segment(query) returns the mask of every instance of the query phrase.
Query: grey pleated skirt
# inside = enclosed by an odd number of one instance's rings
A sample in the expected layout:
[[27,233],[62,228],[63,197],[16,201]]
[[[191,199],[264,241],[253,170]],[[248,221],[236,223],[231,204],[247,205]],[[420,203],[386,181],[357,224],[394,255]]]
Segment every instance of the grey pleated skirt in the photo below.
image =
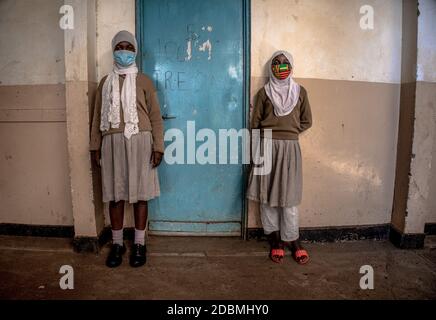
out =
[[130,203],[135,203],[138,201],[148,201],[160,195],[160,189],[158,177],[157,168],[152,168],[151,160],[152,150],[152,136],[150,131],[141,131],[127,140],[122,133],[109,134],[104,136],[102,142],[101,157],[103,202],[126,200]]
[[[271,152],[271,170],[269,174],[259,175],[254,174],[253,167],[249,175],[247,191],[247,198],[251,200],[265,204],[271,207],[290,207],[300,205],[302,198],[302,164],[300,144],[298,140],[282,140],[270,139],[271,142],[264,152]],[[263,146],[263,138],[260,145]]]

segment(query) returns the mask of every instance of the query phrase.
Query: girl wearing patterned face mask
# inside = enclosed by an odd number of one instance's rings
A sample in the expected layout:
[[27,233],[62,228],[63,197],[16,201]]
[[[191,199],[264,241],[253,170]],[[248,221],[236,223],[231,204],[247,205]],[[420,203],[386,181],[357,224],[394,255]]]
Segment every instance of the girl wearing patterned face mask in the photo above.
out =
[[270,258],[277,263],[282,263],[284,256],[284,248],[286,244],[290,246],[294,259],[300,264],[308,263],[309,257],[307,252],[301,245],[299,241],[298,205],[302,202],[302,164],[301,151],[298,138],[301,133],[311,127],[312,123],[311,111],[306,90],[292,79],[292,73],[294,64],[292,55],[285,51],[278,51],[272,57],[268,65],[269,73],[269,81],[258,93],[251,121],[251,129],[260,129],[262,139],[269,139],[262,136],[262,129],[268,129],[272,131],[272,142],[265,144],[271,147],[264,152],[270,152],[272,157],[271,172],[265,175],[255,175],[253,169],[250,173],[246,197],[259,203],[263,228],[270,241]]
[[112,232],[112,247],[106,262],[107,267],[118,267],[122,262],[122,256],[126,250],[123,239],[124,206],[126,201],[134,206],[135,228],[135,237],[130,256],[130,266],[135,267],[142,266],[146,261],[145,231],[148,213],[147,201],[159,196],[160,192],[157,169],[161,161],[164,150],[163,133],[163,124],[157,94],[152,80],[145,75],[138,71],[135,61],[137,51],[137,43],[135,38],[129,31],[119,31],[112,40],[112,49],[114,62],[112,72],[101,80],[97,92],[92,122],[90,147],[95,165],[101,168],[102,180],[103,202],[109,202],[109,208]]

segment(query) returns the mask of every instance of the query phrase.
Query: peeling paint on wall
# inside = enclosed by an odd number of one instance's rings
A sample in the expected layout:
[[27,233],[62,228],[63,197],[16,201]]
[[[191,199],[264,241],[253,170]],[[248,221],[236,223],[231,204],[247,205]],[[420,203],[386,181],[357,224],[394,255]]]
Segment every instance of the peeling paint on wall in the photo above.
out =
[[238,79],[238,76],[237,71],[235,66],[229,66],[228,73],[230,77],[234,79]]
[[208,53],[208,60],[211,60],[212,56],[212,45],[209,39],[206,41],[198,47],[199,52],[200,51],[201,51],[205,52],[207,49]]
[[185,60],[188,61],[192,59],[192,39],[189,39],[187,42],[187,48],[186,53],[187,51],[187,58],[186,56]]

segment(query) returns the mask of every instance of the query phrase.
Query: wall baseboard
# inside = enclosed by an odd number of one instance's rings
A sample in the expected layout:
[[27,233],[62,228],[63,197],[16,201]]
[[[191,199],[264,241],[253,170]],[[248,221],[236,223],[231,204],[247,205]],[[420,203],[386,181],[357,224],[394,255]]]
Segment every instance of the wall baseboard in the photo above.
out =
[[[47,237],[68,238],[72,238],[73,249],[77,252],[89,252],[98,253],[104,245],[110,241],[111,237],[111,227],[105,227],[100,233],[98,237],[87,237],[75,236],[74,230],[74,226],[63,226],[41,225],[16,224],[8,223],[0,223],[0,235],[17,236]],[[124,238],[131,241],[134,237],[134,228],[124,228]]]
[[[324,227],[304,228],[300,228],[300,240],[315,242],[331,242],[340,241],[361,240],[370,239],[381,240],[388,239],[390,224],[383,224],[381,225],[351,226],[337,227]],[[266,239],[262,228],[248,228],[247,233],[249,239]]]
[[426,223],[425,226],[424,233],[427,235],[436,235],[436,223]]
[[[425,233],[421,234],[405,234],[398,231],[390,224],[359,226],[300,228],[300,239],[304,241],[317,242],[328,242],[358,240],[372,239],[377,240],[384,240],[388,239],[396,246],[402,249],[419,249],[424,247],[425,235],[436,235],[436,224],[432,223],[427,223],[425,227]],[[107,226],[100,233],[98,237],[74,237],[74,226],[58,226],[0,223],[0,235],[23,236],[50,237],[73,238],[73,247],[76,252],[91,252],[98,253],[104,245],[110,241],[111,237],[111,228]],[[247,239],[267,240],[262,228],[247,228]],[[134,237],[134,228],[124,228],[124,238],[131,241]]]
[[49,237],[70,238],[74,237],[74,227],[72,226],[41,225],[16,224],[8,223],[0,223],[0,235],[24,236],[45,237]]
[[389,236],[389,240],[397,247],[401,249],[420,249],[424,247],[424,242],[426,234],[425,233],[421,234],[412,234],[402,233],[392,226],[390,228]]
[[[377,225],[345,227],[300,228],[300,239],[304,241],[319,242],[333,242],[338,241],[361,240],[369,239],[380,240],[384,240],[389,239],[396,247],[403,249],[420,249],[424,247],[424,241],[427,234],[436,234],[436,224],[427,224],[426,227],[426,234],[409,234],[404,234],[393,228],[391,224],[385,224],[381,225]],[[249,228],[247,231],[248,239],[266,240],[267,239],[263,232],[263,228]]]

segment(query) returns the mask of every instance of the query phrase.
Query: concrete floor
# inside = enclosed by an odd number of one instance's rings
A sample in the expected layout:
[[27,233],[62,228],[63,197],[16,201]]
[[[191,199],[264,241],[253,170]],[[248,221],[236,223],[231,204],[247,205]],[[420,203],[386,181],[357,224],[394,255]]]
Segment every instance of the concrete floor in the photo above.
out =
[[[148,242],[149,255],[147,265],[139,269],[130,269],[126,255],[122,266],[116,269],[109,269],[103,264],[108,251],[108,246],[99,254],[78,254],[73,252],[68,239],[17,237],[0,236],[0,299],[7,299],[436,299],[436,250],[432,243],[423,250],[399,250],[386,241],[364,241],[329,243],[305,243],[311,255],[311,262],[305,266],[298,266],[288,254],[283,265],[273,264],[267,257],[268,246],[265,241],[245,241],[235,238],[155,237],[149,237]],[[59,286],[59,270],[62,265],[71,265],[74,269],[74,290],[61,290]],[[361,290],[359,286],[360,277],[359,270],[362,265],[371,265],[374,269],[374,290]]]

